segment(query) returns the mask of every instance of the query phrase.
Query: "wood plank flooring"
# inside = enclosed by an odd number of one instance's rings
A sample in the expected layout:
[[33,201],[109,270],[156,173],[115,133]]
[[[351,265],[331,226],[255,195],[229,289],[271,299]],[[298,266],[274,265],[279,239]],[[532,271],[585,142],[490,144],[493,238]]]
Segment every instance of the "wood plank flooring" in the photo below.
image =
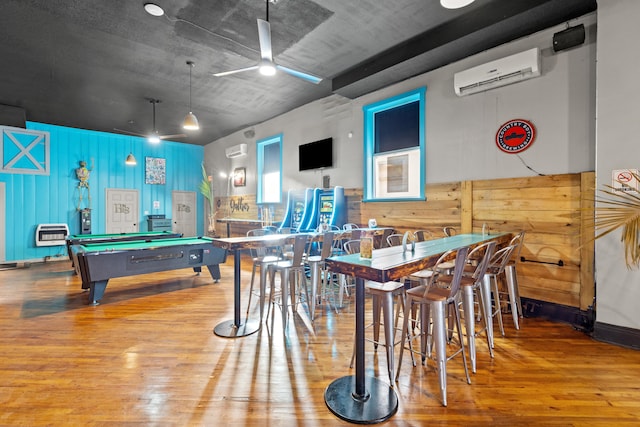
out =
[[[294,315],[285,334],[278,314],[257,333],[238,339],[220,338],[211,332],[218,323],[233,318],[232,256],[222,268],[222,280],[215,285],[207,273],[197,277],[189,269],[110,280],[101,305],[90,306],[68,261],[34,264],[27,268],[0,271],[0,426],[331,426],[352,425],[335,417],[324,404],[324,389],[336,378],[354,374],[349,367],[353,338],[353,304],[349,302],[338,313],[322,306],[313,325],[305,314]],[[521,330],[515,332],[509,318],[505,316],[506,338],[496,337],[495,358],[491,360],[483,340],[478,341],[478,372],[472,375],[472,386],[465,383],[459,357],[448,364],[448,407],[442,407],[433,363],[413,368],[406,356],[397,389],[399,411],[382,426],[450,425],[455,426],[512,425],[579,426],[640,425],[640,352],[601,343],[567,325],[536,319],[523,319]],[[366,345],[367,372],[387,382],[385,352],[375,353],[371,344]],[[242,270],[245,287],[251,271]],[[246,287],[241,296],[247,303]],[[250,316],[258,316],[253,306]]]

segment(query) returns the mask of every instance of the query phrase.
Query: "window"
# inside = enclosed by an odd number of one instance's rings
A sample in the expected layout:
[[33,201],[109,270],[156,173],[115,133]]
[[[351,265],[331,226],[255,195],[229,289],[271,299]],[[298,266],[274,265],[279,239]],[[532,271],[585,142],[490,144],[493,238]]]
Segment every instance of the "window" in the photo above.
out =
[[424,200],[425,155],[424,132],[425,134],[424,109],[426,88],[423,87],[376,103],[364,106],[363,110],[364,116],[365,172],[364,201],[401,200]]
[[257,141],[257,203],[280,203],[282,191],[282,155],[281,150],[282,138],[282,134]]

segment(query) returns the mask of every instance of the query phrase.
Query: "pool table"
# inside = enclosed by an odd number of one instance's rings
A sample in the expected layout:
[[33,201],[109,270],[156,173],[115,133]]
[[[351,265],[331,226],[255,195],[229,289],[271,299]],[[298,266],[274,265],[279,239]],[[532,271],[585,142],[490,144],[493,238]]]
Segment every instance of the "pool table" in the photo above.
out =
[[160,231],[158,232],[146,232],[124,233],[92,234],[88,234],[68,235],[66,238],[66,243],[69,257],[72,262],[72,265],[75,269],[77,264],[73,256],[72,245],[91,243],[104,243],[120,241],[128,241],[141,240],[148,241],[157,239],[174,238],[182,237],[182,233],[176,233],[165,231]]
[[193,268],[195,272],[200,272],[202,266],[207,266],[213,279],[217,282],[220,277],[219,264],[225,262],[227,253],[225,249],[214,247],[210,238],[206,237],[192,237],[188,238],[159,239],[148,241],[140,240],[134,241],[95,243],[72,245],[73,256],[77,261],[82,281],[82,289],[89,289],[89,303],[98,304],[104,294],[109,279],[119,277],[185,268]]

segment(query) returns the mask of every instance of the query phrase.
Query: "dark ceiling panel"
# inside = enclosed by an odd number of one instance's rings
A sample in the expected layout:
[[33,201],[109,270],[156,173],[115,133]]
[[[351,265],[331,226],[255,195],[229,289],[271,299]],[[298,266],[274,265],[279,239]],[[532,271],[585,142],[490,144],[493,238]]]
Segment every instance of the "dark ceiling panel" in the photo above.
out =
[[155,0],[166,12],[166,16],[152,17],[143,10],[144,0],[3,0],[0,30],[0,103],[25,110],[27,120],[109,132],[116,128],[147,133],[153,126],[149,97],[163,100],[157,109],[157,128],[160,133],[181,133],[179,125],[189,108],[189,60],[196,62],[192,72],[192,108],[203,128],[178,141],[202,145],[332,94],[333,90],[343,96],[356,97],[504,42],[595,10],[596,0],[477,0],[469,7],[454,11],[442,9],[436,0],[396,0],[388,3],[377,0],[279,0],[269,6],[274,58],[279,64],[324,77],[318,86],[283,73],[270,78],[251,72],[216,78],[211,73],[254,65],[259,57],[257,18],[266,18],[266,2],[254,0]]

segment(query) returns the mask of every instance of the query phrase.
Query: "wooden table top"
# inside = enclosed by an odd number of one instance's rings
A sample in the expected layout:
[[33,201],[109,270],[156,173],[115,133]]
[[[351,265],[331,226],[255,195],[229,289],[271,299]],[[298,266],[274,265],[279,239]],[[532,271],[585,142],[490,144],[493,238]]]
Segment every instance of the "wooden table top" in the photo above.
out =
[[405,252],[401,246],[397,246],[373,250],[373,254],[371,259],[360,258],[360,254],[354,254],[330,257],[326,259],[327,267],[333,272],[352,275],[361,278],[378,282],[385,282],[399,279],[420,270],[433,266],[442,254],[449,250],[468,246],[472,248],[486,241],[495,240],[498,246],[508,243],[512,237],[511,232],[493,235],[471,234],[463,234],[415,243],[415,251],[411,252],[410,248]]

